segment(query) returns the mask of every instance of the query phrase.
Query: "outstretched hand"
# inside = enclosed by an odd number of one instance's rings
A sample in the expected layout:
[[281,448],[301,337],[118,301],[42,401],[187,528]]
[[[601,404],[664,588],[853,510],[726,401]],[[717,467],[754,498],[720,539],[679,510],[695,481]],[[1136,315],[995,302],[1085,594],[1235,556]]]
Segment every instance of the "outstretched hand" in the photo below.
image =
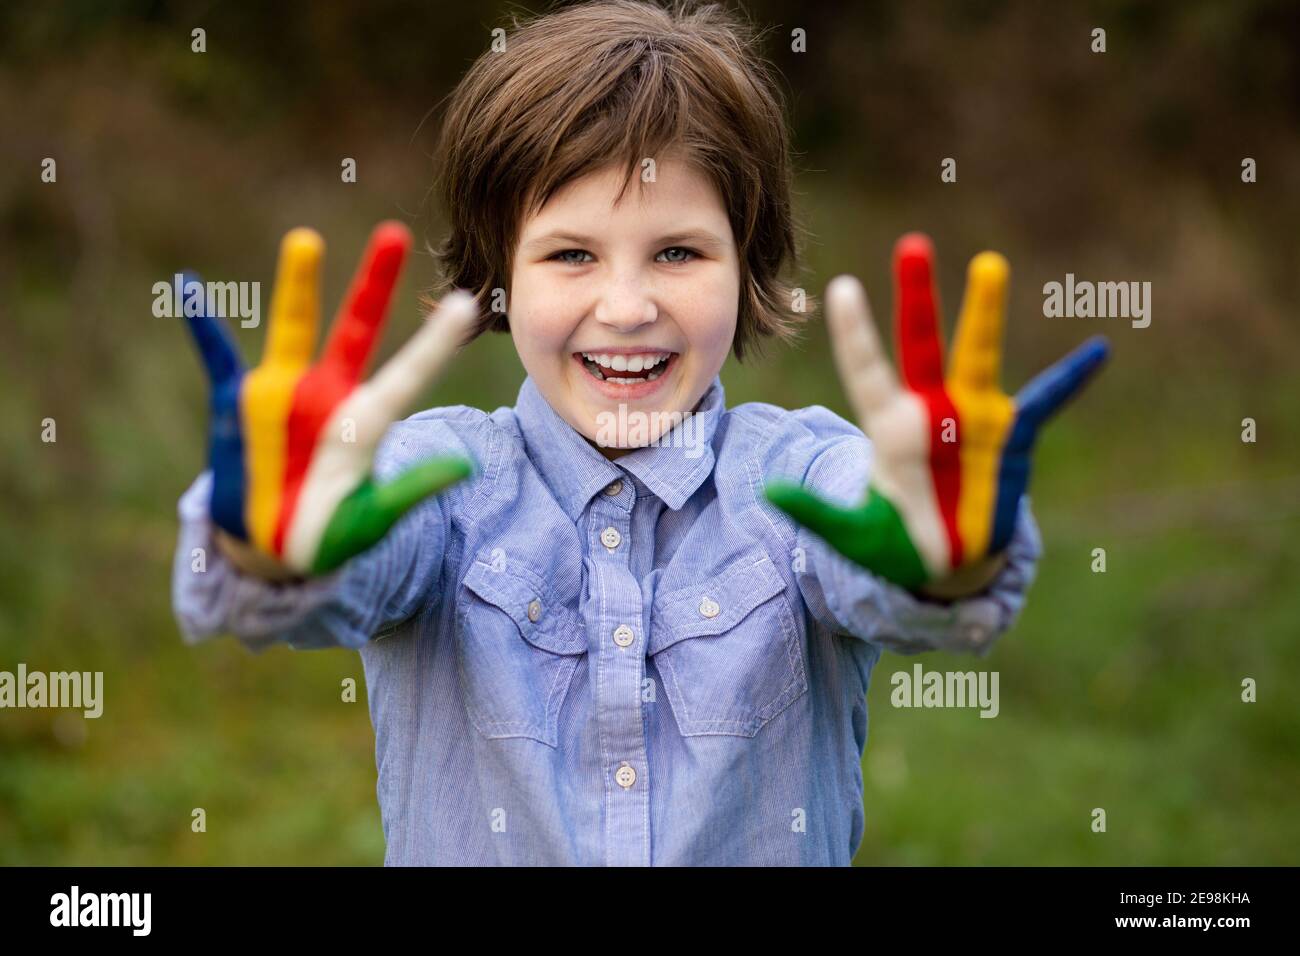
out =
[[1000,387],[1001,346],[1009,268],[1005,258],[995,252],[982,252],[972,260],[946,379],[944,373],[933,278],[933,248],[928,238],[916,232],[902,237],[895,247],[896,350],[904,377],[901,385],[883,354],[862,284],[850,276],[837,277],[827,286],[826,310],[838,372],[863,430],[874,444],[867,501],[851,509],[826,502],[794,482],[773,480],[764,489],[770,501],[855,563],[913,591],[946,579],[1004,549],[1012,536],[1019,503],[1029,481],[1032,449],[1043,424],[1084,386],[1108,356],[1106,339],[1095,336],[1036,377],[1012,399]]
[[421,500],[467,477],[474,466],[463,457],[430,458],[381,485],[371,475],[372,454],[384,431],[437,376],[461,344],[477,313],[473,297],[459,290],[445,297],[432,317],[368,383],[361,380],[379,337],[395,283],[412,240],[406,226],[390,221],[376,228],[318,363],[311,365],[319,321],[319,272],[325,244],[317,232],[299,227],[282,239],[264,361],[246,372],[225,323],[208,312],[207,302],[186,317],[211,382],[210,465],[214,475],[210,511],[215,525],[259,555],[302,574],[324,574],[379,541],[402,515]]

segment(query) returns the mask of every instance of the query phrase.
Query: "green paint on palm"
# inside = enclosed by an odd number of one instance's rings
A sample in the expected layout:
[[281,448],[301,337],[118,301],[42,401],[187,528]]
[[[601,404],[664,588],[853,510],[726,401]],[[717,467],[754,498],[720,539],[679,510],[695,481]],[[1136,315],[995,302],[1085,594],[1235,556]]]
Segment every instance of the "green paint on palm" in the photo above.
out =
[[412,467],[385,484],[377,484],[369,477],[339,503],[322,536],[311,571],[318,575],[331,571],[353,556],[368,549],[380,540],[404,513],[431,494],[435,494],[468,477],[473,472],[473,463],[463,457],[449,456],[426,461]]
[[915,590],[931,578],[895,506],[874,488],[869,489],[867,501],[857,508],[846,509],[827,502],[792,481],[774,480],[765,485],[765,495],[771,503],[824,539],[840,554],[878,575],[905,588]]

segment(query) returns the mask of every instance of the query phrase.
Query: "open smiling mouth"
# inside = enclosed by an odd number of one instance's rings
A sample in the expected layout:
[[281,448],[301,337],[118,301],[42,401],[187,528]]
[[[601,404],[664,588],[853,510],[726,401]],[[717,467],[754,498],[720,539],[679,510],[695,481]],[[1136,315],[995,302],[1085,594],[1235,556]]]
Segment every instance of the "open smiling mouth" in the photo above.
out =
[[622,385],[633,385],[654,381],[663,375],[678,357],[676,351],[633,355],[610,355],[599,353],[574,353],[588,373],[597,380]]

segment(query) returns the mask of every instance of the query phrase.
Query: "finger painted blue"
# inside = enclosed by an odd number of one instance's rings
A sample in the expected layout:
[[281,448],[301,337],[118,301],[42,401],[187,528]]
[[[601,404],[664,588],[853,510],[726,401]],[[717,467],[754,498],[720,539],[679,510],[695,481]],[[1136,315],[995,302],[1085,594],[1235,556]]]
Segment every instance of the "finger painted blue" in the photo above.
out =
[[1075,394],[1099,368],[1108,356],[1109,344],[1104,337],[1095,335],[1037,376],[1021,389],[1016,398],[1018,413],[1026,419],[1027,426],[1035,432]]
[[1039,428],[1079,391],[1108,358],[1109,342],[1101,335],[1088,340],[1030,381],[1016,396],[1016,419],[1003,451],[999,474],[998,494],[990,550],[995,552],[1005,547],[1010,540],[1015,526],[1019,500],[1028,484],[1031,468],[1031,454]]
[[213,488],[210,506],[213,519],[218,526],[236,538],[246,541],[248,536],[244,517],[245,479],[243,445],[239,411],[239,393],[245,371],[236,346],[224,321],[210,314],[199,277],[186,271],[183,275],[186,290],[192,282],[199,285],[200,313],[186,318],[210,381],[209,463],[213,473]]

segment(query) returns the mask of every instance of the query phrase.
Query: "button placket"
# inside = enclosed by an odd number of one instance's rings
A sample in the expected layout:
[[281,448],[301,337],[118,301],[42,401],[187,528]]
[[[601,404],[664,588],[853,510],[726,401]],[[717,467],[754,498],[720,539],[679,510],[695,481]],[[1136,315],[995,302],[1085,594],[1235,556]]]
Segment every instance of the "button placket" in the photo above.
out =
[[627,538],[631,502],[626,503],[619,498],[627,497],[626,493],[629,489],[625,480],[620,478],[605,486],[600,495],[594,500],[590,515],[591,531],[608,555],[618,554],[627,559],[630,544]]
[[600,596],[588,620],[599,629],[591,660],[599,743],[608,794],[619,796],[609,806],[606,864],[646,866],[649,862],[649,783],[635,768],[646,768],[645,713],[641,698],[645,664],[640,641],[644,611],[639,582],[631,571],[631,512],[636,499],[629,477],[613,480],[592,500],[587,518],[592,593]]

